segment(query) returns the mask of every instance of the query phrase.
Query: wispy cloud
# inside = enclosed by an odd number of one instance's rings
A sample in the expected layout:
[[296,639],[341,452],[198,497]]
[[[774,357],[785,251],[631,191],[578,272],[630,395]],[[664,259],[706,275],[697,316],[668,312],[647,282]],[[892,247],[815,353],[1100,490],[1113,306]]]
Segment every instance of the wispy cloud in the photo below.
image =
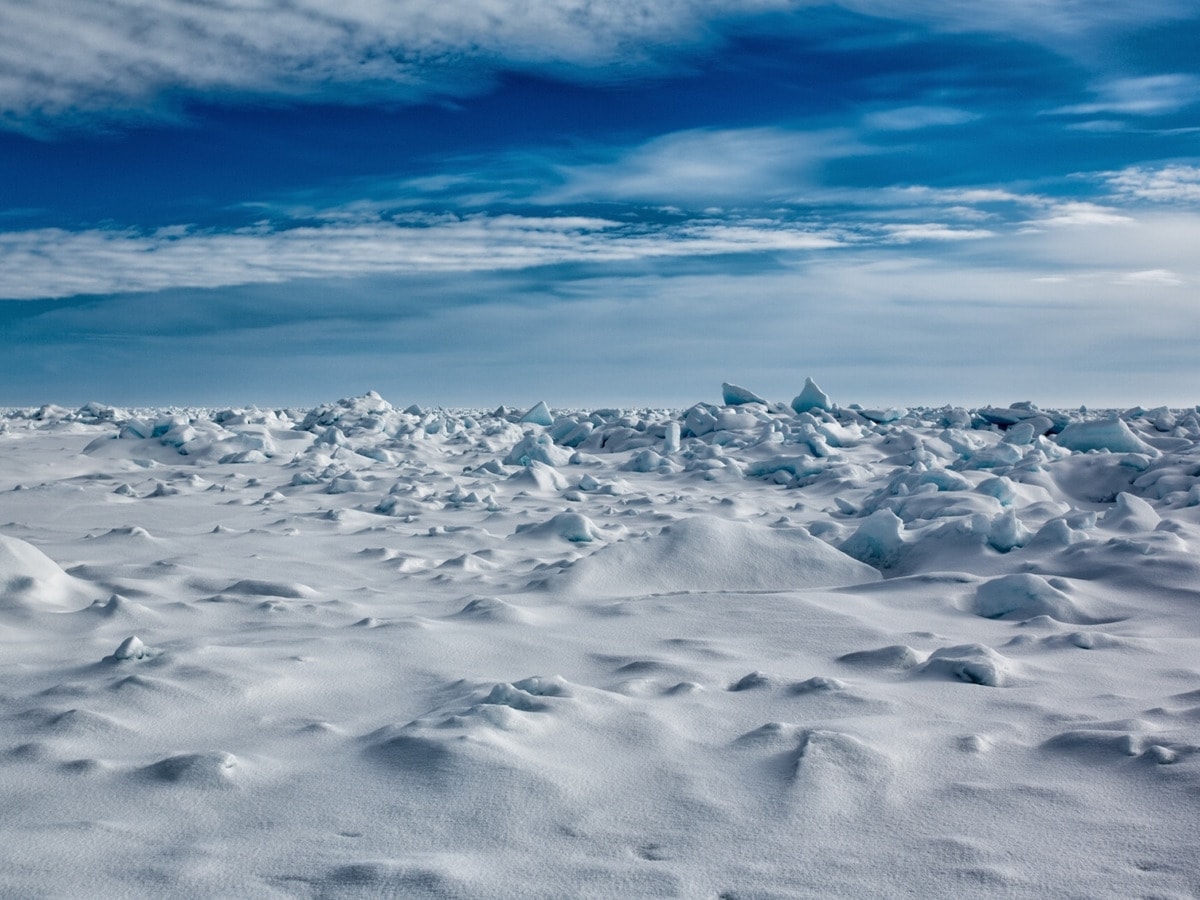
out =
[[1142,200],[1166,203],[1200,203],[1200,167],[1187,165],[1167,165],[1158,168],[1135,166],[1118,171],[1103,173],[1103,177],[1118,196],[1128,199]]
[[[1000,257],[1013,250],[1008,241],[1019,235],[1041,233],[1041,246],[1059,248],[1058,263],[1065,267],[1112,265],[1115,279],[1128,272],[1180,272],[1193,245],[1177,235],[1199,236],[1195,218],[1157,219],[1116,206],[985,187],[950,189],[908,185],[870,193],[844,192],[837,203],[819,207],[791,204],[737,211],[618,207],[620,216],[541,214],[527,203],[525,213],[476,212],[459,214],[387,210],[368,200],[321,209],[303,208],[249,228],[222,230],[179,225],[150,231],[137,229],[35,230],[0,232],[0,299],[25,300],[335,279],[519,271],[551,266],[600,264],[633,265],[652,260],[769,256],[796,261],[824,253],[873,248],[884,255],[892,248],[940,244],[993,242]],[[1178,193],[1196,172],[1181,166],[1150,178],[1140,169],[1104,175],[1128,192]],[[582,195],[591,201],[602,195],[600,179]],[[1185,253],[1164,256],[1180,239],[1188,249]],[[678,185],[659,187],[678,200]]]
[[907,223],[883,225],[883,230],[888,240],[898,243],[910,243],[918,241],[950,241],[977,240],[995,236],[995,232],[985,229],[974,229],[956,228],[940,223]]
[[1188,73],[1171,73],[1152,76],[1112,79],[1099,84],[1094,90],[1097,99],[1089,102],[1059,107],[1051,112],[1058,114],[1093,116],[1108,114],[1122,114],[1138,116],[1151,116],[1175,112],[1200,101],[1200,78]]
[[848,129],[801,131],[772,127],[740,129],[696,129],[667,134],[631,148],[622,148],[612,160],[588,164],[559,166],[562,184],[541,194],[540,202],[553,203],[615,200],[696,206],[719,204],[746,206],[787,199],[805,187],[816,184],[820,165],[832,159],[874,153]]
[[971,111],[950,107],[917,105],[881,110],[866,115],[863,119],[863,125],[868,129],[888,131],[901,131],[916,130],[932,127],[960,125],[979,119],[980,115]]
[[1121,284],[1137,285],[1178,286],[1184,284],[1184,280],[1177,274],[1167,269],[1152,269],[1126,273],[1117,280]]
[[1056,202],[1048,207],[1045,213],[1037,218],[1025,223],[1028,227],[1035,229],[1045,227],[1056,228],[1086,226],[1101,226],[1126,224],[1132,221],[1130,217],[1113,208],[1086,201]]
[[501,68],[532,71],[551,66],[569,78],[604,69],[606,78],[619,77],[622,71],[643,73],[669,66],[676,50],[715,41],[722,20],[788,8],[787,0],[672,0],[667,2],[564,0],[531,4],[522,0],[412,0],[402,3],[348,0],[334,4],[312,0],[264,0],[254,3],[179,3],[172,0],[17,0],[0,4],[0,124],[26,129],[91,115],[169,115],[171,98],[183,93],[213,94],[224,92],[321,99],[336,94],[341,102],[367,99],[404,100],[472,93]]
[[1063,49],[1079,49],[1078,40],[1100,34],[1127,35],[1130,30],[1150,23],[1186,19],[1195,15],[1195,7],[1189,0],[1146,0],[1136,5],[1120,0],[1011,0],[1001,3],[979,3],[972,0],[846,0],[845,5],[870,14],[924,22],[943,30],[958,32],[983,32],[1007,35]]
[[483,214],[470,216],[418,216],[364,223],[252,229],[220,233],[175,228],[149,233],[97,230],[70,232],[58,229],[0,233],[0,298],[22,300],[186,288],[211,288],[307,279],[400,274],[517,270],[568,263],[605,263],[655,258],[818,250],[838,246],[837,237],[784,222],[693,221],[682,225],[651,226],[572,216],[540,217]]
[[[11,0],[0,5],[0,127],[32,132],[80,123],[178,115],[187,97],[215,98],[254,95],[287,101],[398,102],[468,96],[486,88],[499,71],[550,73],[559,78],[610,81],[678,70],[691,52],[719,44],[730,29],[770,28],[772,33],[812,34],[814,0],[554,0],[532,3],[521,0],[407,0],[401,4],[368,0],[259,0],[253,3],[184,3],[171,0]],[[1195,15],[1189,0],[1150,0],[1134,5],[1116,0],[1025,0],[988,4],[956,0],[843,0],[838,5],[853,15],[917,24],[917,30],[998,33],[1030,42],[1069,47],[1099,35]],[[1062,110],[1073,113],[1115,111],[1140,114],[1166,110],[1187,102],[1188,76],[1168,74],[1154,77],[1111,80],[1099,86],[1097,100]],[[874,128],[907,129],[962,122],[961,111],[916,106],[880,114]]]

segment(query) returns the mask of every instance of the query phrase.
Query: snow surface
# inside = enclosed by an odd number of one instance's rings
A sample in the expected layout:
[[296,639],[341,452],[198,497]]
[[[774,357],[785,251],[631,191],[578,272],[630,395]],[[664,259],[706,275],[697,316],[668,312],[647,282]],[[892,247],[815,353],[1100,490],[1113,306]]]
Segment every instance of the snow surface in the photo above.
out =
[[1196,410],[1057,411],[1023,403],[977,410],[842,408],[809,380],[791,403],[767,401],[736,384],[689,410],[401,409],[374,393],[308,410],[122,410],[98,404],[0,412],[0,896],[395,897],[1194,897],[1200,884],[1200,413]]

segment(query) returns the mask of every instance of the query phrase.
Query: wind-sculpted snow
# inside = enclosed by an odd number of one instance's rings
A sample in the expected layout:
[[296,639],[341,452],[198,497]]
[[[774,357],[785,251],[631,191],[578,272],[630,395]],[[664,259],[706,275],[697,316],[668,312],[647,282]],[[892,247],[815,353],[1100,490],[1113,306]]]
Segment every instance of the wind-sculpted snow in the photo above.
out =
[[972,409],[843,407],[808,378],[788,401],[726,382],[714,400],[682,409],[556,410],[541,400],[519,408],[451,410],[390,403],[375,392],[307,409],[121,409],[100,404],[0,411],[0,895],[25,896],[501,897],[1196,896],[1200,782],[1200,413],[1197,409],[1045,410],[1025,401]]
[[819,541],[802,528],[786,526],[772,528],[705,515],[683,518],[664,527],[657,535],[623,541],[569,565],[559,582],[547,582],[547,587],[568,595],[617,597],[653,593],[746,590],[784,591],[870,582],[881,578],[878,572]]

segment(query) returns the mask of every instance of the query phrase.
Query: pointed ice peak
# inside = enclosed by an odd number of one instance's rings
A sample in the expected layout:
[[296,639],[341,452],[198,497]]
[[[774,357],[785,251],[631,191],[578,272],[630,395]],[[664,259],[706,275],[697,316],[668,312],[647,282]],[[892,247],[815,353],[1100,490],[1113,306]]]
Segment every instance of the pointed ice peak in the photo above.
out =
[[548,426],[553,425],[553,417],[545,401],[538,401],[520,420],[521,423],[534,424]]
[[827,410],[831,409],[831,403],[827,394],[813,381],[811,377],[807,377],[804,387],[799,395],[794,398],[791,404],[792,409],[798,413],[808,412],[814,409]]

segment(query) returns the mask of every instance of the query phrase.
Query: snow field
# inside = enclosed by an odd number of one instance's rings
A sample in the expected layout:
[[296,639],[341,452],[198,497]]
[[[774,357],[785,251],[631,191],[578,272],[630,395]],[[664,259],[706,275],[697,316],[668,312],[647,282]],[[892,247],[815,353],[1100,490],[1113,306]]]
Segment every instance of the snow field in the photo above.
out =
[[1200,882],[1194,851],[1200,833],[1200,414],[1196,410],[1046,411],[1026,403],[996,409],[843,409],[810,381],[791,403],[771,402],[738,385],[723,385],[722,402],[678,410],[400,410],[373,393],[309,410],[10,409],[0,420],[0,894],[16,896],[461,897],[1196,896]]

